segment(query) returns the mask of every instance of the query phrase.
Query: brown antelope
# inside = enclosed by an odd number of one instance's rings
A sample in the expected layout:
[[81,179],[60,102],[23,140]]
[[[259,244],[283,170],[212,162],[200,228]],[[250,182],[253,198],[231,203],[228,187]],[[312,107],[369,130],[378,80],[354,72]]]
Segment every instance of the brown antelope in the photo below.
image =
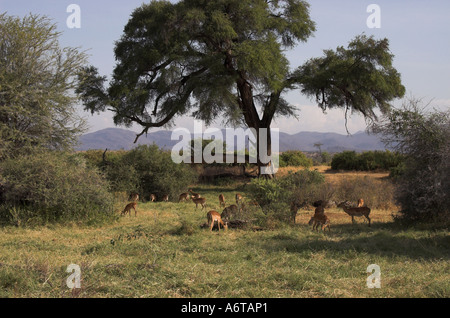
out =
[[369,216],[371,209],[367,207],[351,207],[349,201],[345,201],[340,203],[336,207],[341,208],[345,211],[344,212],[351,216],[352,220],[352,223],[355,223],[354,217],[357,216],[363,216],[367,219],[369,223],[369,228],[371,225],[371,220]]
[[358,199],[357,203],[357,207],[363,207],[364,203],[364,201],[361,197],[360,199]]
[[189,193],[183,193],[179,195],[179,201],[177,202],[187,201],[189,198]]
[[135,212],[135,216],[137,216],[137,209],[136,211],[137,204],[136,202],[132,202],[132,203],[127,204],[125,208],[120,214],[125,216],[128,212],[129,216],[131,216],[131,210],[132,208]]
[[137,193],[131,193],[129,197],[128,201],[132,201],[137,202],[139,199],[139,194]]
[[189,191],[191,194],[193,198],[200,198],[201,196],[201,195],[192,191],[192,189],[189,189]]
[[216,221],[217,221],[217,223],[219,231],[220,231],[220,224],[226,230],[228,229],[228,225],[227,222],[223,222],[223,221],[220,214],[216,211],[212,210],[207,213],[207,215],[208,225],[210,226],[210,230],[211,232],[213,228]]
[[200,203],[202,207],[202,211],[205,207],[206,209],[206,199],[201,197],[199,198],[197,198],[191,197],[192,201],[196,204],[196,208],[198,208],[198,206]]
[[224,220],[228,220],[233,217],[238,213],[238,207],[235,205],[231,205],[227,207],[222,211],[221,218]]
[[318,230],[319,224],[321,227],[322,231],[324,231],[327,227],[330,232],[330,221],[328,217],[324,214],[317,214],[312,217],[308,223],[310,225],[314,224],[313,225],[313,230]]
[[290,207],[291,217],[293,221],[294,225],[296,222],[296,218],[298,210],[304,205],[294,201],[292,201]]
[[225,198],[223,194],[220,194],[219,197],[219,202],[220,208],[223,204],[224,208],[226,206],[225,202]]
[[168,195],[164,195],[162,199],[164,203],[165,202],[168,202],[169,200],[169,196]]
[[239,205],[239,203],[243,198],[241,194],[237,193],[235,196],[236,201],[236,205]]
[[150,194],[150,201],[153,202],[156,200],[156,196],[154,194]]

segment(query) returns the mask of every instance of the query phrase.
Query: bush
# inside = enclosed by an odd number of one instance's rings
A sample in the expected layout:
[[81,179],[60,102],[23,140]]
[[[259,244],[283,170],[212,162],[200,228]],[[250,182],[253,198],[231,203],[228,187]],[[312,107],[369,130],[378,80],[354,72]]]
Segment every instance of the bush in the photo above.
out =
[[429,111],[422,105],[420,100],[409,99],[401,108],[392,110],[373,128],[376,133],[381,132],[385,142],[392,145],[406,157],[404,167],[398,171],[393,172],[397,174],[396,183],[396,198],[401,206],[400,216],[396,219],[406,222],[428,222],[438,224],[448,224],[450,220],[450,183],[449,179],[450,171],[449,157],[450,153],[450,111]]
[[109,220],[113,218],[113,197],[109,192],[107,181],[99,174],[97,170],[87,166],[85,161],[80,156],[54,151],[27,155],[3,161],[0,165],[0,169],[3,180],[3,203],[0,209],[0,217],[3,222],[12,223],[16,225],[35,224],[44,224],[50,222],[65,222],[73,221],[88,223]]
[[307,168],[312,167],[313,163],[312,159],[308,158],[303,152],[299,151],[287,151],[280,154],[279,159],[279,166],[282,167],[294,166],[296,167],[301,166]]
[[358,199],[362,198],[367,206],[374,209],[382,209],[386,210],[396,208],[394,194],[395,190],[394,185],[390,180],[379,180],[366,176],[363,177],[345,177],[337,181],[334,186],[333,200],[337,202],[348,201],[353,202],[355,207]]
[[111,183],[114,191],[138,192],[142,198],[148,198],[150,194],[154,194],[159,198],[167,194],[170,200],[177,200],[180,193],[187,191],[189,186],[196,181],[198,177],[195,171],[188,165],[182,163],[178,165],[172,161],[170,152],[163,151],[155,145],[143,145],[125,153],[121,158],[107,166],[106,171],[107,176]]
[[324,185],[325,180],[323,175],[317,171],[303,170],[295,173],[291,173],[282,178],[276,179],[270,179],[260,178],[252,180],[249,186],[249,194],[252,199],[257,201],[261,207],[265,215],[269,216],[282,221],[289,221],[291,216],[290,211],[290,206],[293,201],[299,201],[307,203],[311,203],[320,198],[317,197],[320,187]]
[[362,171],[385,170],[389,170],[397,167],[404,162],[404,157],[398,153],[387,151],[369,151],[358,154],[354,151],[346,151],[334,155],[330,165],[333,170],[353,170]]

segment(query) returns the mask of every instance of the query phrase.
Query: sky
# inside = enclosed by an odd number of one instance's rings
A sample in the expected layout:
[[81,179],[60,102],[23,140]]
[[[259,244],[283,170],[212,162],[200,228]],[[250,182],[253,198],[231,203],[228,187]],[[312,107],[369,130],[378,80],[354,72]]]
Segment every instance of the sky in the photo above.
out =
[[[316,22],[316,33],[305,43],[301,43],[295,48],[286,53],[293,69],[301,65],[311,58],[322,56],[325,49],[335,49],[339,46],[345,46],[359,34],[374,35],[376,39],[389,38],[390,50],[394,57],[394,66],[401,74],[403,84],[406,88],[406,97],[422,98],[425,104],[430,102],[431,106],[441,109],[450,109],[450,0],[309,0],[311,19]],[[99,69],[100,74],[110,77],[115,66],[114,43],[120,38],[133,10],[150,1],[136,0],[0,0],[0,12],[22,17],[30,13],[45,15],[52,19],[62,33],[60,40],[61,46],[78,47],[89,54],[89,63]],[[303,131],[346,133],[344,112],[340,110],[331,110],[324,114],[314,101],[302,95],[300,91],[292,91],[285,96],[287,100],[298,108],[297,118],[280,118],[275,120],[271,127],[279,128],[281,132],[292,134]],[[95,115],[83,111],[81,104],[79,110],[80,114],[87,119],[90,132],[113,127],[112,114],[108,112]],[[349,133],[354,133],[366,129],[366,123],[363,117],[352,113],[348,122]],[[80,9],[80,28],[69,28],[67,22],[73,11],[66,12],[70,4],[77,4]],[[193,117],[184,117],[175,119],[174,128],[186,128],[193,131]],[[367,11],[370,4],[376,4],[379,9],[379,20],[371,20],[374,11]],[[368,21],[379,22],[379,28],[369,28]],[[132,126],[132,130],[139,132],[140,126]],[[220,120],[212,126],[221,128]],[[403,101],[396,100],[393,104],[399,106]]]

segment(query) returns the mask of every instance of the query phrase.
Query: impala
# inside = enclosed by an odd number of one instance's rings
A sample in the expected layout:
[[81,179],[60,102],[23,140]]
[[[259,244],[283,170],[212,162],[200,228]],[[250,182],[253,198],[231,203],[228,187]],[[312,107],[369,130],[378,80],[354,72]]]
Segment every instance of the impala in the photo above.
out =
[[225,198],[223,194],[220,194],[219,197],[219,202],[220,208],[223,204],[224,208],[226,206],[225,202]]
[[363,207],[364,203],[364,201],[361,197],[359,200],[358,198],[357,207]]
[[192,189],[189,189],[189,191],[192,195],[193,198],[200,198],[201,196],[201,195],[192,191]]
[[169,200],[169,196],[168,195],[164,195],[162,199],[164,202],[168,202]]
[[137,209],[136,211],[137,204],[136,202],[132,202],[132,203],[127,204],[125,208],[120,214],[125,216],[128,212],[129,216],[131,216],[131,210],[132,208],[135,212],[135,216],[137,216]]
[[330,232],[330,221],[328,217],[324,214],[318,214],[311,217],[311,218],[308,224],[311,225],[314,223],[313,228],[313,230],[318,230],[319,224],[321,227],[322,231],[324,231],[327,227]]
[[156,196],[154,194],[150,194],[150,201],[153,202],[156,200]]
[[192,197],[192,201],[196,204],[196,208],[198,208],[198,206],[200,203],[202,207],[202,211],[205,207],[206,209],[206,199],[201,197],[200,198],[196,198]]
[[189,193],[183,193],[179,195],[179,201],[177,202],[187,201],[189,198]]
[[351,207],[349,201],[345,201],[340,203],[336,207],[341,208],[345,211],[344,212],[351,216],[352,220],[352,223],[355,223],[354,217],[357,216],[363,216],[367,219],[369,223],[369,228],[371,225],[371,220],[369,216],[371,209],[367,207]]
[[139,194],[137,193],[131,193],[128,200],[130,201],[134,201],[135,202],[139,200]]
[[219,231],[220,231],[220,224],[226,231],[228,228],[228,226],[226,222],[223,222],[221,216],[217,211],[212,210],[207,213],[207,215],[208,225],[210,226],[210,230],[211,232],[213,228],[216,221],[217,221],[217,223]]
[[236,201],[236,205],[239,205],[239,203],[243,198],[241,194],[237,193],[235,196]]

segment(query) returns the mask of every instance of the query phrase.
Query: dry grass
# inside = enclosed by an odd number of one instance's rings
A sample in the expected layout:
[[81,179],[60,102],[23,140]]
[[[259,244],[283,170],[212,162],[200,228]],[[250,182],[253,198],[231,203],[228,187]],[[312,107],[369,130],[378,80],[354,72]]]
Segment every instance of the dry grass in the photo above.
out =
[[[392,223],[391,211],[374,209],[371,215],[374,224],[370,227],[360,219],[353,225],[350,217],[341,210],[328,208],[325,213],[331,218],[331,232],[313,232],[307,224],[313,210],[299,210],[296,225],[283,225],[261,231],[230,229],[225,233],[199,228],[206,220],[206,213],[192,203],[149,203],[138,204],[138,217],[121,217],[117,223],[100,226],[48,226],[29,229],[10,227],[0,228],[0,297],[151,297],[202,297],[213,298],[245,297],[251,298],[282,297],[450,297],[450,237],[446,230],[433,231],[401,228]],[[208,209],[219,209],[218,193],[222,193],[231,204],[238,185],[224,187],[199,185],[193,189],[207,198]],[[366,285],[366,266],[376,263],[382,268],[382,289],[368,289]],[[65,282],[69,274],[65,271],[69,264],[79,264],[82,272],[81,290],[73,292],[68,289]],[[246,196],[242,186],[238,191]]]

